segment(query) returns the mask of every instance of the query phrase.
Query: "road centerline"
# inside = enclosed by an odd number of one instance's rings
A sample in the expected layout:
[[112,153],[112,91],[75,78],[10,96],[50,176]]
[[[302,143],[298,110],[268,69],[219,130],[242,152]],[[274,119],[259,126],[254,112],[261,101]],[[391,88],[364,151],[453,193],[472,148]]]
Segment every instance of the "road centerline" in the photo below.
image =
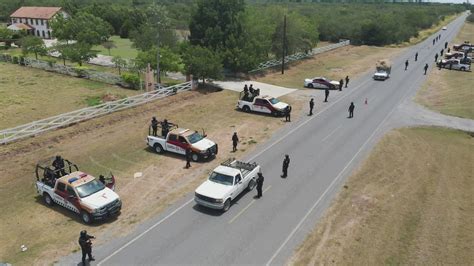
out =
[[[251,199],[253,200],[244,208],[233,218],[227,223],[230,224],[233,222],[243,213],[255,202],[257,201],[255,199]],[[271,185],[269,186],[264,190],[262,194],[266,193],[271,187]]]
[[332,131],[327,136],[322,139],[322,142],[325,142],[326,138],[327,139],[335,133],[342,125],[340,125]]

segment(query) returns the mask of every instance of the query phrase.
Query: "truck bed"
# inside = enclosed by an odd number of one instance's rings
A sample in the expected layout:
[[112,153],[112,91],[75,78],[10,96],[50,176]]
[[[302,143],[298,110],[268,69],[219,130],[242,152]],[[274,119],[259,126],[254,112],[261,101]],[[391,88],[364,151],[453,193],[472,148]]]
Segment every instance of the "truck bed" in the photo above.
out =
[[256,168],[257,168],[258,165],[255,163],[247,163],[235,160],[236,159],[231,158],[220,164],[227,167],[229,167],[240,170],[244,177],[244,178]]

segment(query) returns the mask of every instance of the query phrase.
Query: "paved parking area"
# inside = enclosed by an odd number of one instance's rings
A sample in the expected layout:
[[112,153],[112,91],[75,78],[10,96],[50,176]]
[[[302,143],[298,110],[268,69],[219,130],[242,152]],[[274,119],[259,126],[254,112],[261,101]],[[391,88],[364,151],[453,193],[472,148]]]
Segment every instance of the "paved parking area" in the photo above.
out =
[[248,80],[246,81],[214,81],[214,83],[220,85],[222,88],[239,92],[243,91],[244,86],[246,83],[249,87],[251,83],[255,89],[260,89],[260,95],[269,95],[275,97],[280,97],[296,90],[294,89],[290,89],[285,87],[277,86],[269,84],[253,81]]

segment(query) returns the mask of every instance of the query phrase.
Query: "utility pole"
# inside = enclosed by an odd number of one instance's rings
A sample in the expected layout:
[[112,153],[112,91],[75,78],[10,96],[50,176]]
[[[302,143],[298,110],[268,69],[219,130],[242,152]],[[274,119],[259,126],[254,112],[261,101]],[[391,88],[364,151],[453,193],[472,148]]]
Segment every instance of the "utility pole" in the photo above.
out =
[[160,46],[159,39],[159,30],[158,28],[157,35],[157,83],[159,84],[161,83],[160,74],[160,57],[159,44]]
[[286,14],[284,17],[283,31],[282,48],[282,63],[281,74],[284,74],[285,63],[286,45]]

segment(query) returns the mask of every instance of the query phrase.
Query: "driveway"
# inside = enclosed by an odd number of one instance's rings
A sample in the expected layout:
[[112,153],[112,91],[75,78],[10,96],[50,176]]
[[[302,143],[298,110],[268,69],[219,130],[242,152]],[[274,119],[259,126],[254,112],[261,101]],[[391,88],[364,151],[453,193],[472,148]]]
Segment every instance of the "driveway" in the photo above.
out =
[[219,85],[225,89],[239,92],[243,91],[244,86],[246,83],[249,87],[251,83],[255,89],[260,89],[260,95],[269,95],[273,97],[277,98],[295,91],[295,89],[291,89],[284,87],[253,81],[247,80],[245,81],[215,81],[214,83]]

